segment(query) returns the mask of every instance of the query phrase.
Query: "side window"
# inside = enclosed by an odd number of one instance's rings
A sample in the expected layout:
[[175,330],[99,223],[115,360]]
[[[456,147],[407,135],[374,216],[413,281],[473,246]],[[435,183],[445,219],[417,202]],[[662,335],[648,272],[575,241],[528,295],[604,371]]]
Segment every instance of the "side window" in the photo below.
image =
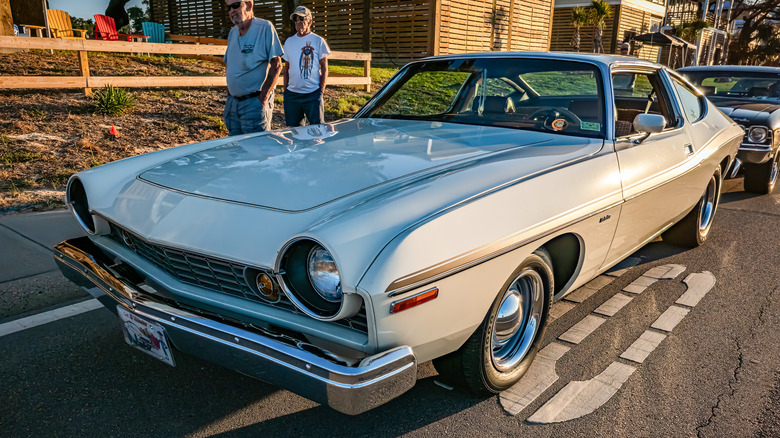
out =
[[615,72],[612,77],[612,81],[615,100],[615,111],[616,115],[615,126],[615,137],[622,137],[636,134],[633,128],[633,121],[638,114],[657,114],[665,117],[667,128],[673,128],[676,124],[676,120],[669,108],[667,94],[657,74],[645,72]]
[[701,119],[705,109],[705,102],[703,97],[698,96],[692,88],[675,77],[671,77],[673,83],[679,97],[681,106],[684,113],[689,122],[693,123]]

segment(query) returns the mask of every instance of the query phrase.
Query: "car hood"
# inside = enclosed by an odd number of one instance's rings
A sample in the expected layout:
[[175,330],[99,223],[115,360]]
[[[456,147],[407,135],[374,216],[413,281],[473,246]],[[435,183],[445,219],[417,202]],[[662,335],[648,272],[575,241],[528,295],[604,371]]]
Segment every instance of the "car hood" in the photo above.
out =
[[740,99],[715,98],[711,100],[722,112],[734,120],[740,123],[766,123],[772,113],[780,109],[780,105],[774,102],[764,102],[752,100],[748,101]]
[[434,122],[364,119],[329,125],[314,125],[273,132],[257,136],[235,138],[222,144],[173,159],[141,173],[139,179],[182,193],[285,211],[299,211],[308,210],[352,194],[406,178],[423,177],[428,174],[473,161],[485,155],[508,149],[549,142],[551,135],[471,125],[446,124]]

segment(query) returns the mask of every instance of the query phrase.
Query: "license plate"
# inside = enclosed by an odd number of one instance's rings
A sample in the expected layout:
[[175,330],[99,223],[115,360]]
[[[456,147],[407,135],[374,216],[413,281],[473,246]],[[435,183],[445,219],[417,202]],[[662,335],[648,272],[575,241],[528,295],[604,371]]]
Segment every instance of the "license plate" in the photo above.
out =
[[125,341],[130,345],[172,366],[175,366],[171,350],[168,343],[164,327],[140,317],[118,305],[118,314],[122,323],[122,328],[124,335]]

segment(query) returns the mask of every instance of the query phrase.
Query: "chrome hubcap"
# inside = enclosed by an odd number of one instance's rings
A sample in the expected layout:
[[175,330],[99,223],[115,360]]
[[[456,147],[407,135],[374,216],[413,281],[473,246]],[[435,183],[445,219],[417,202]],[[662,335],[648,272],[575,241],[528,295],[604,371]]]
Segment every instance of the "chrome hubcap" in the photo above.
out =
[[526,356],[540,327],[544,301],[543,297],[544,289],[544,283],[539,273],[530,268],[526,268],[515,279],[502,298],[493,328],[491,340],[492,362],[499,371],[511,371]]
[[704,197],[704,203],[701,215],[700,216],[699,230],[703,232],[703,231],[707,230],[711,223],[715,211],[717,200],[717,184],[716,177],[714,175],[708,185]]
[[776,181],[778,173],[778,169],[780,160],[780,152],[778,152],[778,155],[773,162],[769,180],[769,188],[773,187]]

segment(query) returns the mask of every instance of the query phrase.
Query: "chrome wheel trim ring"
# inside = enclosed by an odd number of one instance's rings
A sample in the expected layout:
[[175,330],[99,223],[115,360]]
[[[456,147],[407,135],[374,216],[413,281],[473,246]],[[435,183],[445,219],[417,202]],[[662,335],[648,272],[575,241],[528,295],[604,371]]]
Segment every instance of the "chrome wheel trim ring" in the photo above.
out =
[[501,372],[508,372],[513,370],[526,356],[530,350],[534,340],[541,327],[541,321],[544,303],[544,282],[541,275],[535,270],[531,268],[526,268],[518,274],[502,297],[493,327],[490,340],[491,358],[494,367]]
[[780,166],[780,152],[779,150],[773,162],[770,172],[769,182],[768,186],[770,190],[773,188],[776,182],[778,174],[778,169]]
[[702,207],[702,211],[700,215],[699,228],[700,233],[706,234],[706,230],[710,227],[714,214],[716,208],[718,183],[715,176],[712,176],[707,187],[704,197],[704,204]]

